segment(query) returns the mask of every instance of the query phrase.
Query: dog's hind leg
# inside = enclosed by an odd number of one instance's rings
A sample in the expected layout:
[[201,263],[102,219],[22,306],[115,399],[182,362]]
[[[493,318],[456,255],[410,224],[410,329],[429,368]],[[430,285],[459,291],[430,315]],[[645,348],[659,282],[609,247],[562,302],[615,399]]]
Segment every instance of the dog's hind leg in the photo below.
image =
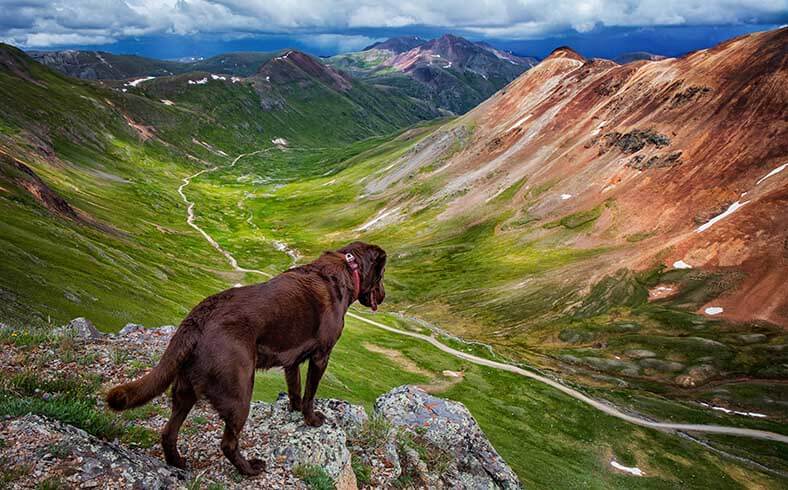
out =
[[289,399],[290,411],[301,411],[302,404],[301,387],[301,378],[299,365],[295,365],[285,368],[285,375],[287,383]]
[[191,383],[182,375],[178,375],[175,380],[172,387],[172,413],[170,419],[165,426],[161,435],[161,439],[164,455],[168,464],[182,469],[186,468],[186,462],[179,454],[177,447],[177,442],[179,430],[182,424],[195,403],[197,398]]
[[239,362],[239,366],[250,366],[248,374],[244,368],[224,373],[214,386],[214,389],[206,393],[211,403],[225,422],[225,426],[221,444],[222,452],[233,465],[244,475],[253,476],[262,472],[265,468],[265,462],[259,459],[248,460],[241,455],[238,439],[248,416],[254,380],[254,362],[243,363]]

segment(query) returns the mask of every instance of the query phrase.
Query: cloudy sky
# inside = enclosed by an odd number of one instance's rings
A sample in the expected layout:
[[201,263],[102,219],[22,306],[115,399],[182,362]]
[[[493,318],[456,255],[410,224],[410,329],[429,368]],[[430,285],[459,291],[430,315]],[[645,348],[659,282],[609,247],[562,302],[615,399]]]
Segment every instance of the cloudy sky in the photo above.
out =
[[86,48],[163,57],[206,56],[229,50],[272,50],[290,46],[305,49],[317,54],[326,54],[359,49],[379,39],[397,35],[418,35],[430,37],[450,32],[479,40],[484,39],[524,54],[543,55],[558,44],[572,44],[591,56],[611,56],[619,52],[643,49],[668,54],[676,54],[708,45],[741,33],[772,28],[788,22],[788,0],[377,0],[0,0],[0,40],[26,49]]

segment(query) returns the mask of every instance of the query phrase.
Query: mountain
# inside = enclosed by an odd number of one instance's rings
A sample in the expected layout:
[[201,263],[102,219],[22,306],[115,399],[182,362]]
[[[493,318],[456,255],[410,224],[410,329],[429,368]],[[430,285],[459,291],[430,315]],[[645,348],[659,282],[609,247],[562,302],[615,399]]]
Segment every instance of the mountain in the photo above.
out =
[[325,65],[318,58],[293,50],[288,50],[268,60],[252,76],[245,78],[201,72],[188,73],[171,77],[162,77],[142,82],[134,87],[123,87],[130,92],[143,95],[157,101],[164,100],[215,115],[226,121],[239,121],[238,131],[250,130],[269,135],[269,140],[283,138],[294,143],[322,145],[328,142],[347,142],[371,136],[389,133],[411,124],[439,116],[439,112],[422,101],[374,86],[362,80],[353,80],[347,74]]
[[[184,178],[216,163],[226,164],[229,156],[275,148],[284,141],[291,146],[343,147],[357,140],[379,136],[437,115],[423,103],[350,80],[305,54],[292,53],[268,62],[254,77],[242,78],[209,73],[195,73],[158,77],[136,83],[97,84],[69,77],[41,65],[16,48],[0,44],[0,176],[0,233],[5,253],[0,262],[0,316],[36,324],[61,315],[73,316],[90,304],[95,319],[104,322],[135,315],[141,318],[182,315],[180,303],[187,304],[223,283],[211,270],[221,270],[223,260],[212,258],[203,263],[189,251],[202,238],[177,238],[184,224],[181,198],[176,191]],[[277,157],[284,172],[324,172],[317,162],[299,157],[297,151]],[[175,277],[188,277],[202,285],[191,291],[169,282]],[[291,170],[282,162],[297,159]],[[135,291],[133,299],[121,291]]]
[[620,64],[625,64],[630,63],[636,61],[656,61],[660,60],[665,59],[665,56],[660,55],[646,52],[642,51],[638,51],[632,52],[623,53],[614,58],[613,61]]
[[[672,288],[671,299],[703,314],[743,321],[765,320],[788,325],[788,297],[779,285],[786,274],[783,248],[788,215],[779,211],[786,200],[786,130],[781,116],[786,110],[786,29],[738,38],[684,57],[643,64],[619,65],[606,60],[586,60],[569,48],[560,48],[493,97],[423,142],[423,148],[367,184],[367,192],[380,192],[388,211],[387,224],[408,220],[409,211],[440,205],[439,220],[469,219],[467,211],[475,209],[473,222],[495,227],[488,239],[508,243],[543,243],[588,257],[557,268],[548,276],[533,278],[530,286],[496,293],[496,307],[489,312],[496,329],[515,329],[536,312],[530,304],[537,288],[558,302],[563,289],[558,284],[573,283],[575,291],[591,286],[619,271],[671,270],[688,263],[697,277],[692,294],[679,288],[690,280],[679,271],[669,273],[661,287]],[[493,297],[478,293],[447,295],[458,308],[476,316]],[[451,140],[462,146],[435,170],[420,169],[438,157],[436,148],[452,148]],[[423,183],[435,191],[416,199],[399,195],[398,183],[410,189]],[[501,276],[496,286],[509,289],[520,279],[513,273],[509,284]],[[411,58],[400,56],[397,63],[407,63]],[[506,199],[502,209],[492,204]],[[419,177],[401,180],[406,174]]]
[[788,378],[780,348],[788,321],[788,299],[784,286],[788,148],[785,124],[788,28],[742,37],[681,58],[621,65],[608,60],[586,59],[569,48],[561,48],[468,113],[451,121],[416,127],[353,159],[344,170],[269,191],[276,211],[260,204],[260,222],[300,220],[299,234],[285,241],[305,254],[316,253],[325,237],[337,244],[357,238],[381,245],[393,259],[387,274],[387,307],[469,340],[490,344],[501,355],[551,369],[587,385],[626,386],[695,403],[699,395],[707,405],[721,406],[716,390],[726,390],[725,406],[778,418],[779,404],[765,401],[774,381]]
[[368,51],[373,49],[390,51],[398,54],[412,49],[424,44],[428,41],[418,36],[403,36],[393,38],[383,41],[374,43],[364,48],[362,51]]
[[98,51],[87,51],[68,50],[64,51],[33,51],[27,52],[34,60],[67,75],[78,78],[94,80],[115,79],[124,79],[137,77],[170,75],[180,72],[184,64],[171,61],[163,61],[132,55],[116,55],[111,53]]
[[[123,329],[143,359],[127,359],[116,336],[97,340],[106,354],[51,331],[70,318],[85,316],[107,333],[134,321],[149,326],[177,323],[200,299],[234,285],[253,284],[358,238],[387,250],[386,301],[373,319],[354,306],[318,394],[373,408],[378,394],[413,383],[463,403],[525,486],[536,488],[589,487],[782,488],[788,465],[784,452],[774,451],[786,424],[785,294],[786,164],[786,29],[745,36],[683,58],[623,65],[604,60],[588,60],[564,47],[461,117],[423,121],[413,111],[426,106],[391,86],[352,77],[299,52],[280,52],[247,78],[204,71],[100,84],[68,77],[35,62],[16,48],[0,46],[0,319],[0,339],[8,358],[0,382],[1,456],[41,452],[41,474],[56,473],[66,451],[52,433],[30,452],[16,434],[55,429],[54,417],[141,448],[156,443],[155,405],[133,412],[134,422],[108,413],[96,399],[104,383],[93,366],[106,366],[112,376],[132,378],[157,358],[133,325]],[[453,476],[452,464],[416,436],[396,441],[405,458],[385,469],[403,476],[394,485],[421,485],[423,469]],[[285,385],[280,372],[258,373],[254,399],[272,402]],[[379,463],[389,428],[374,419],[363,432]],[[183,438],[209,433],[214,449],[221,422],[192,417]],[[652,421],[711,425],[725,434],[685,426],[676,434]],[[363,486],[378,477],[362,457],[353,468]],[[739,437],[749,430],[768,431],[768,439]],[[26,457],[10,473],[28,475]],[[466,429],[451,432],[464,445]],[[303,428],[296,416],[289,427]]]
[[189,61],[164,61],[133,55],[119,55],[98,51],[87,51],[68,50],[64,51],[31,51],[27,53],[35,60],[60,72],[73,77],[92,80],[121,80],[151,76],[163,76],[202,71],[240,76],[248,76],[253,74],[267,61],[278,54],[274,52],[247,52],[227,53],[204,59]]
[[392,88],[414,97],[430,101],[437,107],[456,113],[463,113],[491,95],[536,63],[536,59],[517,56],[495,48],[485,43],[473,43],[459,36],[447,35],[428,41],[416,38],[394,38],[384,42],[374,44],[360,52],[342,54],[330,58],[326,61],[333,66],[347,71],[355,77],[367,80],[375,84]]

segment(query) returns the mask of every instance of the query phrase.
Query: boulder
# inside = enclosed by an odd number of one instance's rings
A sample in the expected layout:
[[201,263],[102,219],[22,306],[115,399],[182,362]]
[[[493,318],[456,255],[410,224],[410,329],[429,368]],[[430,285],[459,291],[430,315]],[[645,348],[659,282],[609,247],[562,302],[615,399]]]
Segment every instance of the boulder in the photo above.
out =
[[326,417],[324,424],[318,428],[306,426],[301,412],[290,412],[288,398],[283,392],[275,403],[253,403],[250,412],[245,433],[265,435],[268,443],[255,445],[254,457],[265,460],[268,467],[281,465],[290,470],[299,465],[316,465],[322,467],[333,480],[347,483],[349,479],[347,472],[350,467],[351,456],[347,445],[348,433],[360,430],[367,420],[367,415],[363,407],[354,405],[341,400],[329,399],[316,401],[316,409]]
[[174,334],[177,329],[177,327],[172,325],[165,325],[151,330],[160,335],[167,335],[169,336]]
[[144,331],[144,326],[137,324],[132,323],[128,323],[116,334],[119,336],[126,336],[137,332]]
[[[14,445],[4,450],[4,463],[10,466],[29,465],[31,476],[56,470],[67,462],[72,466],[62,477],[68,488],[87,488],[101,485],[105,488],[130,488],[163,489],[176,488],[184,485],[189,477],[188,473],[167,465],[161,458],[151,457],[140,451],[132,450],[118,444],[101,440],[76,427],[47,418],[34,415],[27,415],[0,424],[0,431],[8,443],[13,439]],[[55,447],[61,457],[51,457]],[[43,455],[37,458],[30,458],[31,454]],[[43,488],[40,481],[37,488]]]
[[87,319],[83,317],[79,317],[72,320],[67,324],[61,327],[54,329],[53,332],[57,335],[72,335],[78,338],[85,339],[97,339],[102,337],[102,333],[96,329],[96,327]]
[[701,364],[703,365],[694,366],[688,369],[687,373],[679,376],[675,380],[676,384],[686,388],[698,386],[705,384],[715,376],[718,374],[718,370],[713,366],[706,364]]
[[414,467],[430,487],[461,488],[500,488],[509,489],[522,488],[519,480],[514,472],[496,451],[466,407],[461,403],[432,396],[416,386],[405,385],[394,389],[379,397],[374,404],[374,411],[396,427],[423,441],[427,445],[450,453],[451,458],[445,461],[441,474],[430,474],[431,467],[426,469],[417,451],[406,451],[400,455],[409,467]]

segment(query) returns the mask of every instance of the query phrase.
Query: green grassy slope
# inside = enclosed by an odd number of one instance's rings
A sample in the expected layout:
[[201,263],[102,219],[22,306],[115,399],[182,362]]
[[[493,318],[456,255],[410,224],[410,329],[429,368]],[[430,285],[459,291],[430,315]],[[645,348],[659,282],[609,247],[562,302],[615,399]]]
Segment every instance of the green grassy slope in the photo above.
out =
[[[326,100],[326,86],[312,81],[302,95],[294,85],[275,89],[289,104],[260,114],[261,89],[214,79],[203,85],[180,84],[186,78],[158,79],[125,94],[69,79],[28,61],[19,51],[3,48],[0,55],[0,133],[0,218],[0,320],[9,323],[61,323],[75,316],[87,316],[105,331],[117,330],[129,321],[152,325],[175,323],[201,298],[234,283],[257,281],[259,276],[233,274],[223,257],[185,223],[186,208],[175,191],[183,178],[216,164],[219,168],[194,180],[186,192],[196,205],[197,222],[245,266],[275,273],[291,265],[291,257],[276,247],[283,242],[307,259],[357,237],[380,244],[389,252],[386,311],[426,317],[452,332],[493,343],[502,352],[550,369],[558,369],[596,395],[659,418],[758,427],[785,433],[784,415],[775,410],[788,399],[783,383],[767,383],[782,376],[784,334],[768,324],[756,326],[765,338],[745,342],[739,337],[755,328],[699,319],[669,303],[645,304],[641,289],[654,278],[623,276],[584,295],[550,281],[553,272],[566,265],[605,260],[611,250],[557,247],[563,237],[581,235],[595,212],[554,223],[511,223],[501,211],[510,191],[460,217],[440,219],[440,202],[421,206],[442,184],[436,180],[407,187],[398,202],[367,195],[366,184],[431,134],[457,122],[427,122],[385,138],[379,134],[409,122],[405,116],[380,115],[365,106],[377,92]],[[601,414],[533,381],[461,363],[423,345],[350,321],[321,389],[321,396],[337,396],[368,405],[383,391],[398,384],[431,381],[367,347],[372,344],[401,353],[439,380],[442,369],[465,370],[465,381],[445,388],[444,395],[464,402],[526,484],[540,488],[570,487],[741,488],[752,484],[778,488],[785,481],[680,437],[636,428]],[[741,376],[741,383],[723,379],[676,402],[668,381],[698,362]],[[715,438],[712,445],[785,471],[786,454],[766,443]],[[17,160],[31,169],[53,191],[86,217],[76,220],[48,210],[24,186],[32,181],[17,169]],[[658,362],[683,364],[679,372],[669,364],[635,361],[639,372],[630,376],[617,364],[601,361],[635,349],[652,349]],[[719,399],[770,415],[765,421],[701,409],[695,399],[716,403]],[[394,226],[364,227],[376,214],[403,205],[409,216]],[[291,139],[290,148],[247,157],[230,169],[231,156],[272,146],[274,136]],[[256,396],[266,398],[283,388],[278,374],[265,372],[259,379]],[[648,477],[636,479],[609,470],[610,459],[643,468]],[[710,291],[709,282],[692,277],[675,279],[698,282],[681,304],[689,304]],[[571,300],[583,306],[581,315],[568,315],[561,306]],[[534,282],[529,288],[515,287],[525,276]],[[688,337],[703,337],[723,345],[695,340]],[[441,154],[430,165],[441,165]]]

